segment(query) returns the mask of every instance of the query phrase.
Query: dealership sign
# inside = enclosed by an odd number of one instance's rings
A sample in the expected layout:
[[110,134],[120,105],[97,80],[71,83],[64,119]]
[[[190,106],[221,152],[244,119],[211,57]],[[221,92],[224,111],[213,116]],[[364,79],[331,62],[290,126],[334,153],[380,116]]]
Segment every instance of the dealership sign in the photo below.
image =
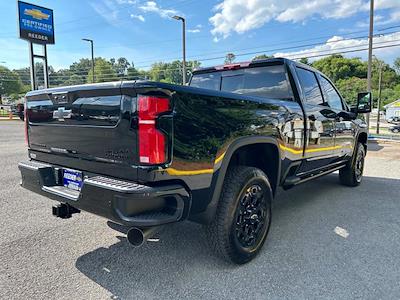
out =
[[20,38],[27,40],[34,43],[45,44],[55,44],[54,33],[54,29],[53,10],[20,1],[18,1],[18,12],[19,22]]

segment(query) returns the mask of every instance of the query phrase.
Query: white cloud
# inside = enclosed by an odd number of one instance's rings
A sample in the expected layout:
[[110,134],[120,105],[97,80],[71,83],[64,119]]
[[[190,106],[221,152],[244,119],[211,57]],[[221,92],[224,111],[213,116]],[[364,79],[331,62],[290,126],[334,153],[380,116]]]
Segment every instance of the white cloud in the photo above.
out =
[[118,15],[118,8],[116,4],[117,3],[110,0],[102,0],[104,1],[94,2],[90,2],[91,7],[102,17],[111,25],[115,25],[119,18]]
[[[283,22],[303,22],[310,18],[314,17],[339,19],[351,16],[361,11],[365,11],[369,10],[369,0],[310,0],[306,1],[292,0],[224,0],[214,7],[214,14],[209,20],[213,28],[210,32],[215,36],[227,38],[232,32],[243,33],[260,27],[272,20]],[[376,10],[389,9],[393,9],[390,18],[400,20],[400,0],[376,0]]]
[[130,16],[131,18],[136,19],[142,22],[145,22],[145,20],[144,16],[139,14],[140,15],[131,14]]
[[186,30],[190,33],[200,33],[201,31],[202,26],[203,25],[199,24],[194,27],[196,28],[191,29]]
[[[364,49],[368,47],[368,39],[348,39],[338,36],[333,36],[324,44],[298,51],[290,52],[280,52],[273,55],[275,57],[283,57],[292,59],[296,59],[304,57],[311,57],[310,61],[321,58],[319,57],[312,58],[313,56],[328,55],[344,51],[349,51],[359,49]],[[388,46],[393,45],[400,44],[400,33],[395,33],[374,37],[374,47]],[[392,53],[398,53],[400,47],[389,48],[375,49],[374,52],[384,58],[392,59]],[[366,56],[366,51],[361,52],[354,52],[348,56],[357,56],[362,57]]]
[[157,5],[157,3],[153,1],[148,1],[143,5],[139,6],[139,9],[146,13],[150,12],[155,13],[159,15],[164,18],[168,18],[178,14],[178,11],[174,9],[164,9]]
[[139,2],[136,0],[114,0],[117,4],[121,5],[125,4],[129,4],[134,5],[132,4],[136,4]]

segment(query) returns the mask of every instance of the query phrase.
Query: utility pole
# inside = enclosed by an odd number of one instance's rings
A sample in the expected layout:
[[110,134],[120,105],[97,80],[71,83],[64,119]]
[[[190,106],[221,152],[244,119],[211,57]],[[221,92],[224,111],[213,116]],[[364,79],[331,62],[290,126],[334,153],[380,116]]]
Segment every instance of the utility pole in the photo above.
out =
[[[370,0],[370,17],[369,34],[369,38],[368,59],[368,69],[367,80],[368,82],[367,91],[370,92],[372,91],[372,86],[371,82],[372,76],[372,51],[373,47],[374,17],[374,0]],[[370,114],[367,114],[367,122],[368,130],[369,132],[370,118]]]
[[172,18],[179,21],[182,21],[182,37],[183,61],[183,66],[182,70],[183,84],[184,86],[186,83],[186,40],[186,25],[185,18],[175,15],[177,16],[173,16]]
[[94,43],[92,39],[83,38],[82,40],[85,41],[90,42],[91,46],[91,52],[92,68],[92,83],[96,82],[95,81],[95,69],[94,52]]
[[380,112],[381,94],[382,77],[383,67],[383,63],[382,61],[379,65],[379,86],[378,99],[377,106],[378,104],[377,111],[378,115],[377,116],[377,124],[376,133],[379,134],[380,126]]

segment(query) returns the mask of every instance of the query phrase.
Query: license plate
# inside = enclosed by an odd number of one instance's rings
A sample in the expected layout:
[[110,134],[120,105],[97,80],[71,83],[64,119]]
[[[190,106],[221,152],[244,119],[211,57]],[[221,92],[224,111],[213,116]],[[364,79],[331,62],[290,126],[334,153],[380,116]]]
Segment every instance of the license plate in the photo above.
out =
[[80,191],[83,183],[83,179],[82,172],[74,170],[68,169],[63,169],[63,186],[71,189]]

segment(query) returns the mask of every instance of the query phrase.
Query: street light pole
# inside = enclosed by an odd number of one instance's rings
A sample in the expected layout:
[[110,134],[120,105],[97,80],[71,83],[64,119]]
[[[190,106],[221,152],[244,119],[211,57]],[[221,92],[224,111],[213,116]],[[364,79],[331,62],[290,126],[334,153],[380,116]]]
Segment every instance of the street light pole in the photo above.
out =
[[92,68],[92,83],[96,82],[95,81],[95,69],[94,52],[94,44],[92,39],[83,38],[82,40],[85,41],[90,42],[91,46],[91,52]]
[[172,18],[176,19],[177,20],[182,21],[182,37],[183,61],[182,74],[183,80],[183,85],[187,84],[186,83],[186,40],[186,23],[185,18],[184,18],[180,16],[173,16]]
[[[372,58],[373,54],[372,53],[373,43],[374,13],[374,0],[370,0],[370,15],[369,34],[369,38],[368,59],[368,71],[367,78],[368,84],[367,91],[370,92],[372,91],[372,86],[371,82],[372,78]],[[367,114],[367,123],[368,129],[369,131],[370,116],[371,115]]]

